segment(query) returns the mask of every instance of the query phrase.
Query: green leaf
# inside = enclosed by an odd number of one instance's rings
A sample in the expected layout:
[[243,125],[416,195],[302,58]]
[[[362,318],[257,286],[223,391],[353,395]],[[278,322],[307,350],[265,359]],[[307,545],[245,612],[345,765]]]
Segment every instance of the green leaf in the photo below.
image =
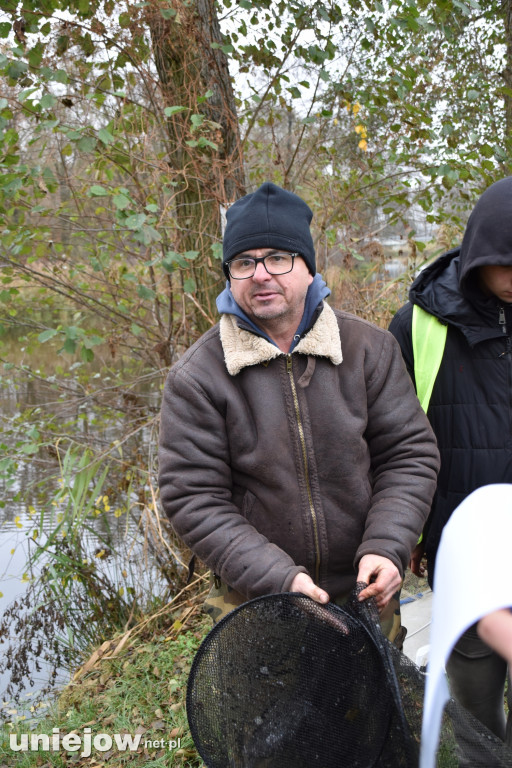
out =
[[202,125],[205,119],[205,116],[201,114],[192,114],[190,118],[190,120],[193,125],[194,129],[197,128]]
[[108,195],[109,194],[108,190],[103,187],[99,185],[93,185],[89,190],[89,196],[95,197],[99,197]]
[[137,293],[140,298],[145,299],[154,299],[156,295],[155,291],[140,283],[137,288]]
[[60,352],[64,351],[68,353],[69,354],[74,354],[76,351],[77,345],[75,340],[71,338],[66,338],[62,348],[61,348]]
[[199,97],[197,100],[198,103],[203,103],[213,96],[214,94],[213,90],[208,90],[204,95],[204,96]]
[[113,202],[115,206],[118,210],[124,210],[132,204],[131,200],[123,194],[118,194],[113,197]]
[[494,156],[494,150],[488,143],[484,144],[480,147],[480,154],[487,158],[490,158]]
[[193,293],[195,292],[197,287],[196,284],[195,280],[191,278],[184,280],[184,285],[183,285],[185,293]]
[[84,345],[82,345],[80,351],[80,355],[81,359],[85,362],[92,362],[94,359],[94,354],[93,350],[89,348]]
[[104,343],[104,338],[97,335],[92,334],[83,338],[83,344],[86,348],[90,348]]
[[98,131],[98,137],[103,144],[108,145],[115,141],[114,137],[110,131],[106,128],[103,128]]
[[57,99],[52,94],[48,93],[43,95],[40,101],[40,105],[42,109],[50,109],[57,103]]
[[81,152],[88,153],[93,152],[95,149],[97,144],[97,140],[93,137],[88,136],[84,136],[78,141],[76,146]]
[[145,214],[142,213],[138,214],[134,214],[126,218],[125,222],[125,226],[132,230],[139,230],[144,224],[147,218]]
[[63,83],[61,84],[66,84],[70,81],[69,80],[68,76],[65,70],[60,69],[55,71],[52,75],[51,79],[56,82]]
[[21,61],[13,61],[8,65],[6,72],[7,77],[11,78],[16,80],[20,78],[27,72],[28,68],[28,63]]
[[37,336],[39,342],[43,343],[55,337],[58,333],[58,331],[54,329],[48,329],[43,332]]
[[216,242],[211,245],[211,249],[213,256],[216,260],[221,260],[223,256],[223,248],[222,243]]
[[21,452],[28,455],[32,455],[38,452],[39,448],[38,444],[33,443],[29,443],[31,444],[23,445],[20,449]]
[[168,117],[174,116],[173,115],[181,112],[186,111],[187,108],[183,106],[169,106],[171,107],[166,107],[164,110],[164,114]]
[[154,227],[145,225],[136,231],[134,235],[134,239],[137,240],[145,245],[149,245],[153,242],[157,242],[161,240],[161,235]]
[[198,147],[209,147],[215,150],[218,150],[218,145],[210,140],[204,137],[200,137],[197,143]]
[[187,262],[182,255],[176,252],[172,251],[168,251],[165,255],[162,261],[162,265],[167,272],[172,273],[178,267],[186,268],[188,266]]

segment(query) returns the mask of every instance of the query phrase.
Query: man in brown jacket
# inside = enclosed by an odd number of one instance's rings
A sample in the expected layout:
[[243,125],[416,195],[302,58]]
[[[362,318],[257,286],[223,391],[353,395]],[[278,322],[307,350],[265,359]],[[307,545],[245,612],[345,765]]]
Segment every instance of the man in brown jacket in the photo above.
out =
[[[211,610],[214,619],[244,600],[270,593],[298,591],[320,602],[344,602],[357,580],[368,584],[359,599],[375,596],[382,618],[389,609],[428,513],[435,488],[439,457],[433,434],[416,397],[393,336],[355,316],[333,310],[323,300],[330,292],[316,271],[314,247],[310,231],[312,212],[301,198],[268,182],[229,207],[223,246],[223,268],[229,283],[217,301],[221,322],[204,334],[171,369],[167,380],[162,407],[159,461],[161,502],[179,536],[216,576],[210,604],[222,610]],[[392,641],[399,627],[399,613],[382,624]]]

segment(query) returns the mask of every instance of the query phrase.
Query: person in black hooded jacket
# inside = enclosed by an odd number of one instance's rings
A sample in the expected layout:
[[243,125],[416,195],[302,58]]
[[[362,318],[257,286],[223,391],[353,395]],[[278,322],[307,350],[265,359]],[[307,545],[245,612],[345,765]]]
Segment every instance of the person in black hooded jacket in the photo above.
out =
[[[512,176],[492,184],[479,199],[469,218],[461,246],[444,254],[420,272],[410,288],[409,302],[398,311],[390,325],[390,330],[399,342],[406,365],[414,382],[414,362],[412,342],[412,324],[413,304],[417,305],[447,326],[445,348],[428,407],[427,414],[436,435],[441,456],[441,465],[436,493],[422,539],[414,551],[410,565],[416,575],[423,575],[422,557],[426,554],[429,584],[433,586],[436,555],[444,525],[460,502],[476,488],[493,483],[512,483]],[[447,665],[452,694],[494,733],[512,745],[512,716],[506,724],[503,703],[508,664],[481,640],[474,625],[465,632],[454,648]],[[462,551],[456,567],[471,568]],[[485,517],[482,521],[482,546],[485,546]]]

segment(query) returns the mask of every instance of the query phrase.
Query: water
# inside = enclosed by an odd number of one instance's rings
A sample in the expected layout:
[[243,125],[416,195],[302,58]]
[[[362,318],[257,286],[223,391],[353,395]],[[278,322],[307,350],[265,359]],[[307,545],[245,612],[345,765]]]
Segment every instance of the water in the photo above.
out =
[[[37,541],[44,541],[64,509],[65,500],[55,502],[55,496],[62,487],[60,463],[71,444],[79,454],[91,445],[96,453],[110,450],[115,462],[107,478],[90,531],[83,531],[84,554],[112,581],[125,571],[124,585],[157,593],[165,588],[160,572],[150,555],[145,557],[138,521],[142,512],[147,513],[153,499],[151,485],[154,481],[154,450],[163,372],[148,371],[128,360],[110,360],[107,351],[99,349],[94,363],[84,364],[77,358],[59,356],[49,343],[36,349],[37,368],[34,368],[34,355],[28,344],[20,342],[18,330],[13,329],[1,339],[0,354],[5,365],[0,364],[0,533],[0,621],[8,605],[26,594],[32,580],[37,579],[45,560],[38,561],[34,570],[27,571],[28,556],[35,551],[34,530],[38,531]],[[8,672],[0,675],[0,701],[5,698]],[[45,685],[47,670],[36,676],[36,688]],[[98,533],[108,539],[106,547],[99,543]],[[107,556],[95,557],[102,546]],[[117,550],[125,552],[120,561],[116,556]],[[30,375],[23,367],[30,363],[32,367]],[[0,653],[5,653],[6,644],[0,646]]]

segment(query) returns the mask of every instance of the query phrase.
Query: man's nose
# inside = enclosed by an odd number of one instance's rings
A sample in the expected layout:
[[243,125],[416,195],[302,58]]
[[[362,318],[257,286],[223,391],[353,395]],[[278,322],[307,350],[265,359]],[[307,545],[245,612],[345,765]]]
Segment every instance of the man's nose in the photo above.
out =
[[259,282],[263,281],[267,281],[271,276],[266,270],[263,261],[256,264],[255,272],[253,276],[253,279]]

